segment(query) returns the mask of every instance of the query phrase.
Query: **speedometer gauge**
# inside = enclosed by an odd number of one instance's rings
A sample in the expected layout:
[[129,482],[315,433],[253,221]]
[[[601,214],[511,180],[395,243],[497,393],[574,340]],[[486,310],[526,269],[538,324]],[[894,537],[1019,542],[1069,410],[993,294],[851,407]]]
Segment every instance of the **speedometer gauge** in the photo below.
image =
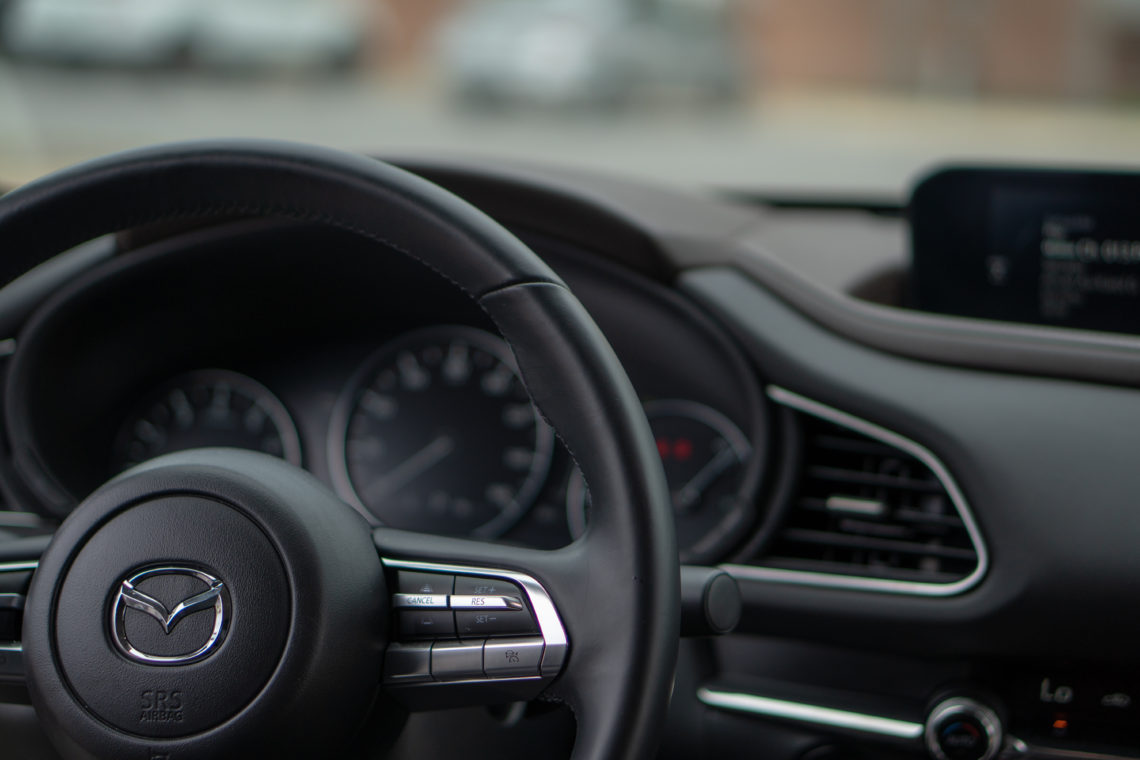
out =
[[342,395],[332,422],[330,460],[335,484],[340,494],[381,524],[403,529],[491,538],[504,533],[524,514],[539,491],[549,469],[553,447],[553,431],[538,415],[521,381],[511,352],[501,339],[481,330],[460,326],[439,326],[411,332],[382,347],[363,367]]
[[265,386],[244,375],[223,369],[206,369],[179,375],[149,395],[124,424],[114,448],[114,468],[117,472],[162,454],[202,447],[233,447],[265,452],[300,467],[302,458],[298,431],[284,406]]
[[[699,562],[712,560],[736,537],[738,528],[747,520],[749,505],[740,492],[744,479],[745,467],[752,450],[747,438],[735,424],[721,413],[703,404],[685,400],[667,399],[645,403],[645,410],[665,472],[673,509],[681,558],[685,562]],[[567,492],[567,515],[572,535],[577,536],[583,532],[587,521],[588,497],[580,474],[575,474],[570,480]]]

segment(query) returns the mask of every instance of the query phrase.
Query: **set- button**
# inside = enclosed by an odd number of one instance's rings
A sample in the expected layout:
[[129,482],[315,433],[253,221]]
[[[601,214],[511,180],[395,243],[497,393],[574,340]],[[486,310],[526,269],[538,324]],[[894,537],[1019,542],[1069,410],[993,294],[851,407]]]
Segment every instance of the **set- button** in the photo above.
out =
[[539,677],[544,644],[540,636],[480,641],[442,641],[389,644],[385,663],[385,679],[390,682],[458,681],[480,679]]

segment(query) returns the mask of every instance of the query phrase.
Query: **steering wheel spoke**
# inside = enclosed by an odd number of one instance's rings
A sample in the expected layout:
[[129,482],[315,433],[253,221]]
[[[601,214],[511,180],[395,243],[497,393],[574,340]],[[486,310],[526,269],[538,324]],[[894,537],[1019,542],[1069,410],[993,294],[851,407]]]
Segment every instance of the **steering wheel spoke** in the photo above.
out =
[[469,540],[425,535],[380,528],[373,535],[388,577],[391,592],[391,629],[382,682],[389,695],[412,711],[535,699],[560,675],[568,659],[571,641],[550,589],[550,579],[556,578],[565,553],[493,546]]

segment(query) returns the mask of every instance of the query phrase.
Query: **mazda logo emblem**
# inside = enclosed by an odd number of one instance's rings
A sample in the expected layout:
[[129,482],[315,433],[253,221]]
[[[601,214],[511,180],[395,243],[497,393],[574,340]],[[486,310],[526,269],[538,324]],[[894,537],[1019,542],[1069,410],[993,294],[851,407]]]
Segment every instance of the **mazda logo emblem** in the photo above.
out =
[[[224,583],[213,575],[194,568],[175,566],[165,566],[138,571],[122,581],[115,591],[110,612],[111,639],[119,651],[130,660],[150,665],[180,665],[199,661],[210,655],[223,640],[228,620],[228,595]],[[128,636],[131,631],[152,644],[156,641],[157,631],[145,632],[145,637],[138,635],[144,626],[154,626],[161,630],[160,638],[165,639],[174,635],[179,624],[188,618],[212,613],[213,622],[205,635],[202,625],[194,628],[199,634],[191,636],[192,640],[174,642],[183,653],[143,651],[146,645],[135,645]],[[199,587],[193,593],[169,605],[138,587],[152,581],[160,576],[182,576],[189,579],[175,582],[178,588]],[[128,614],[133,618],[128,626]]]

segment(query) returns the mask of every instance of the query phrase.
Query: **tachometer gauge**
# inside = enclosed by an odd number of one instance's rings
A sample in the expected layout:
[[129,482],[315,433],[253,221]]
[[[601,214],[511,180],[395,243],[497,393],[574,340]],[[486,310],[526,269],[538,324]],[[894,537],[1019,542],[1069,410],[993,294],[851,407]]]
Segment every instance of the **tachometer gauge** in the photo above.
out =
[[337,407],[330,436],[330,462],[335,486],[341,495],[381,524],[408,530],[492,538],[510,528],[529,508],[548,473],[553,449],[553,431],[538,415],[519,377],[513,357],[504,341],[482,330],[460,326],[440,326],[414,331],[382,347],[349,384]]
[[[740,492],[744,480],[745,466],[752,449],[746,437],[734,423],[721,413],[701,403],[669,399],[645,403],[645,411],[663,464],[676,522],[677,537],[682,562],[709,561],[736,535],[737,527],[747,519],[748,504]],[[572,535],[577,536],[584,531],[587,519],[588,498],[581,475],[571,476],[567,492],[567,513]]]
[[247,376],[227,370],[209,369],[187,373],[174,378],[151,394],[139,405],[123,426],[114,449],[114,469],[119,471],[166,453],[202,447],[233,447],[265,452],[300,466],[302,458],[299,435],[291,417],[281,402],[265,387]]

